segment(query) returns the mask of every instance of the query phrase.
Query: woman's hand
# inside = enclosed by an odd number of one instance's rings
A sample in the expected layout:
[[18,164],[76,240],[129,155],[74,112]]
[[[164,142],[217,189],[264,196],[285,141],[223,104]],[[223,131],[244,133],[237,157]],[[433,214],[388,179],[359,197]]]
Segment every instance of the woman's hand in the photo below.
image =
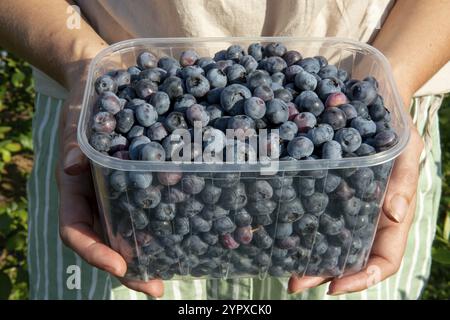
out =
[[115,276],[126,286],[134,290],[142,292],[155,297],[160,297],[163,293],[163,284],[161,280],[154,280],[146,282],[126,280],[122,278],[126,274],[127,266],[121,255],[110,248],[103,242],[97,209],[97,204],[88,162],[79,147],[77,141],[77,127],[86,78],[87,62],[81,62],[69,72],[73,75],[70,82],[70,93],[64,105],[60,123],[60,159],[57,169],[57,178],[60,201],[60,210],[59,214],[60,234],[64,243],[90,264]]
[[[423,142],[410,118],[409,118],[411,134],[407,147],[395,161],[384,202],[378,228],[367,265],[362,271],[352,275],[332,279],[321,277],[291,277],[288,286],[288,291],[292,293],[298,293],[326,282],[331,281],[329,287],[328,294],[336,295],[360,291],[364,290],[391,276],[397,272],[400,266],[404,253],[410,228],[414,217],[419,171],[419,161],[423,146]],[[408,89],[402,94],[405,105],[409,105],[412,96]]]

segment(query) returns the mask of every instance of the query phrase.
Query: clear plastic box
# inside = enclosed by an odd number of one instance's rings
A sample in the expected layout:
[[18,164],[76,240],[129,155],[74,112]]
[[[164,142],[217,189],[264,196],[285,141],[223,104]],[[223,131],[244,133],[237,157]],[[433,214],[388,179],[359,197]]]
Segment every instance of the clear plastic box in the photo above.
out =
[[[128,263],[127,277],[143,279],[157,278],[170,279],[197,277],[215,278],[288,276],[292,273],[307,275],[338,276],[359,271],[367,261],[374,237],[386,188],[394,160],[404,150],[409,138],[407,118],[387,60],[379,51],[369,45],[338,38],[320,38],[265,37],[261,38],[200,38],[134,39],[115,44],[100,52],[90,65],[78,130],[78,139],[81,149],[90,160],[99,208],[103,223],[105,236],[111,247],[122,255]],[[104,155],[92,148],[89,143],[90,125],[95,108],[96,94],[94,88],[95,79],[109,71],[135,65],[137,54],[147,49],[159,57],[172,56],[178,59],[180,53],[187,49],[194,49],[202,56],[211,56],[232,44],[239,44],[246,48],[253,42],[281,42],[290,50],[298,50],[305,56],[323,55],[332,63],[350,72],[353,78],[361,78],[370,75],[377,77],[380,92],[391,115],[393,125],[399,138],[398,143],[388,150],[369,156],[331,160],[279,161],[276,175],[263,174],[261,164],[217,164],[157,162],[122,160]],[[157,172],[181,172],[185,178],[194,175],[213,187],[220,189],[220,198],[205,202],[202,193],[187,195],[185,201],[175,204],[175,218],[166,223],[156,236],[151,230],[153,208],[138,208],[133,200],[136,189],[114,190],[109,183],[112,174],[127,176],[135,171],[153,173],[152,187],[160,190],[163,202],[180,201],[176,193],[183,189],[183,179],[175,186],[158,185]],[[250,244],[242,244],[236,249],[225,249],[213,235],[207,247],[195,245],[196,236],[204,237],[190,228],[182,231],[180,207],[198,200],[207,209],[216,212],[219,205],[227,212],[230,219],[235,220],[239,210],[246,210],[252,217],[252,239]],[[245,192],[258,178],[268,181],[273,188],[274,196],[262,201],[252,201]],[[289,229],[286,225],[292,222],[292,235],[288,238],[275,239],[279,226]],[[229,203],[229,193],[243,192],[243,203]],[[354,185],[356,175],[367,177],[364,187]],[[262,240],[264,232],[271,234],[272,244]],[[299,203],[310,202],[308,212]],[[262,206],[268,210],[262,215],[263,209],[254,210],[255,206]],[[180,238],[169,234],[184,234]],[[221,218],[211,218],[214,223]]]

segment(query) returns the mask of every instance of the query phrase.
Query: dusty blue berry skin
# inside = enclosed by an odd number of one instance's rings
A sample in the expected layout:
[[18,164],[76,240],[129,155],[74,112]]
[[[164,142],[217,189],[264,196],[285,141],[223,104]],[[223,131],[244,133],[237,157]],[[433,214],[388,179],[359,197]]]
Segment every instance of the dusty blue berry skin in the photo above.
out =
[[371,137],[372,136],[376,133],[377,129],[376,123],[371,120],[365,119],[361,117],[357,117],[351,121],[351,126],[357,130],[363,138]]
[[190,66],[195,64],[199,57],[199,55],[193,50],[185,50],[187,51],[183,51],[180,56],[180,65],[183,67]]
[[286,62],[280,57],[278,56],[271,56],[260,61],[259,64],[259,68],[265,70],[271,74],[283,71],[287,66]]
[[172,132],[177,129],[187,129],[188,127],[186,120],[182,112],[170,112],[172,113],[168,114],[164,122],[164,124],[166,128],[169,132]]
[[226,86],[227,84],[227,77],[225,73],[221,70],[217,68],[212,68],[214,69],[209,70],[206,77],[210,83],[211,88],[222,88]]
[[160,90],[164,92],[168,95],[170,99],[175,99],[183,95],[184,92],[182,80],[179,78],[175,76],[168,76],[160,86]]
[[341,92],[341,88],[339,82],[339,80],[335,78],[327,78],[318,82],[316,89],[316,92],[320,98],[324,101],[325,101],[329,94],[339,92]]
[[296,75],[302,71],[304,71],[302,67],[298,66],[300,65],[292,64],[294,65],[289,65],[286,69],[284,73],[285,77],[285,80],[288,82],[293,82],[295,79]]
[[334,132],[333,128],[329,125],[324,123],[322,123],[308,131],[307,136],[313,143],[315,146],[319,146],[328,141],[332,140],[334,136]]
[[356,83],[350,88],[349,94],[353,101],[354,100],[361,101],[367,105],[371,104],[376,98],[377,96],[377,90],[371,82],[365,81],[361,81]]
[[246,87],[242,85],[238,84],[232,84],[223,89],[220,99],[221,105],[224,110],[228,112],[231,112],[236,109],[243,108],[244,100],[250,98],[251,94],[250,90]]
[[191,76],[186,79],[186,91],[194,96],[194,97],[199,98],[205,96],[210,89],[210,84],[208,80],[208,79],[201,75],[196,75],[198,76]]
[[153,124],[157,121],[158,117],[158,114],[153,106],[149,104],[142,104],[144,105],[139,105],[136,109],[135,115],[137,122],[141,125],[145,127],[147,127]]
[[257,97],[252,97],[250,98],[245,100],[244,107],[245,114],[251,118],[255,120],[257,119],[261,119],[265,115],[266,111],[266,106],[264,100],[261,99]]
[[152,53],[145,51],[141,53],[140,53],[137,58],[137,63],[138,67],[142,70],[150,68],[156,67],[157,62],[157,58]]
[[248,48],[248,54],[252,56],[256,61],[259,61],[263,59],[264,55],[264,47],[259,43],[252,43],[254,44],[250,44]]
[[245,55],[239,60],[239,64],[243,66],[248,74],[256,70],[258,66],[258,63],[253,56],[249,55]]
[[345,127],[346,125],[347,120],[345,112],[338,108],[328,108],[322,113],[321,118],[321,123],[325,123],[330,125],[334,130],[338,130]]
[[319,77],[323,78],[321,79],[332,78],[337,78],[338,74],[338,70],[336,66],[332,65],[325,65],[327,66],[323,66],[318,73]]
[[235,64],[227,68],[226,73],[228,83],[232,84],[237,83],[241,83],[241,84],[245,82],[247,73],[246,69],[241,65],[239,64]]
[[343,158],[342,157],[342,148],[340,143],[336,141],[332,140],[332,141],[325,142],[322,147],[322,158],[325,159],[332,159],[334,160]]
[[295,102],[295,103],[299,109],[299,110],[303,111],[310,112],[316,116],[318,116],[323,112],[324,108],[325,108],[323,103],[318,96],[314,91],[303,91],[296,97]]
[[298,63],[305,71],[311,73],[315,73],[317,74],[320,70],[321,67],[319,62],[317,59],[313,58],[305,58],[298,62]]
[[245,52],[243,48],[239,45],[231,45],[227,50],[226,57],[227,59],[232,60],[238,62],[245,54]]
[[290,141],[294,139],[298,131],[298,127],[297,126],[294,122],[290,121],[288,121],[284,123],[279,127],[279,132],[280,138],[286,141]]
[[97,93],[99,95],[105,92],[111,92],[115,93],[117,90],[117,85],[113,78],[108,75],[104,75],[96,79],[95,84],[95,89]]
[[140,148],[139,153],[139,158],[140,160],[149,161],[164,161],[166,157],[164,148],[158,143],[156,142],[152,142],[145,144]]
[[277,90],[274,93],[274,97],[282,100],[286,102],[287,103],[291,102],[293,99],[293,97],[290,91],[286,89],[282,88]]
[[161,122],[157,122],[153,124],[147,129],[147,136],[153,141],[161,141],[166,137],[168,136],[168,132],[164,126]]
[[355,129],[353,128],[342,128],[335,133],[334,140],[336,140],[341,146],[343,152],[345,152],[349,153],[354,152],[361,146],[362,140],[360,133]]
[[153,82],[160,83],[167,75],[167,71],[163,69],[159,68],[148,68],[150,69],[145,69],[138,74],[137,80],[141,80],[145,79]]
[[377,150],[378,151],[383,151],[395,145],[398,141],[398,137],[396,133],[392,130],[388,130],[377,133],[375,136],[374,139],[375,148],[376,146]]
[[275,98],[273,100],[269,101],[266,105],[266,118],[273,124],[279,124],[283,123],[287,121],[289,117],[289,113],[287,104],[283,100]]
[[154,93],[158,91],[158,87],[156,83],[147,79],[142,79],[137,82],[134,86],[135,91],[138,97],[142,99],[147,99]]
[[257,87],[256,87],[253,92],[253,96],[261,99],[266,102],[272,100],[274,97],[274,93],[270,86],[266,85],[262,85]]
[[205,74],[205,72],[203,69],[196,65],[192,65],[194,66],[189,66],[185,67],[182,69],[180,69],[177,75],[178,76],[185,80],[189,77],[191,77]]
[[[135,138],[141,136],[143,136],[145,132],[145,128],[141,126],[137,125],[135,125],[131,127],[131,128],[126,134],[128,139],[131,141]],[[117,122],[119,122],[118,119]],[[117,120],[117,117],[116,118]]]
[[120,111],[115,115],[116,123],[116,131],[120,132],[121,133],[125,133],[129,132],[132,127],[133,127],[135,119],[133,110],[127,108]]
[[160,91],[162,92],[157,92],[151,95],[149,101],[149,102],[155,109],[158,114],[158,115],[162,115],[166,113],[169,110],[170,106],[170,99],[168,95],[164,92]]
[[94,132],[90,138],[90,143],[95,150],[102,152],[106,152],[110,150],[111,142],[111,138],[110,134]]
[[101,111],[94,115],[93,120],[92,127],[93,131],[97,132],[108,133],[112,133],[116,127],[116,120],[114,116],[110,113],[105,111]]
[[282,87],[284,84],[286,80],[286,78],[285,73],[281,72],[276,72],[271,75],[272,83],[272,85],[276,84]]
[[317,79],[311,74],[305,71],[301,71],[295,75],[295,83],[296,87],[300,89],[301,91],[305,91],[310,90],[308,91],[313,91],[316,89],[317,85]]
[[290,156],[296,159],[299,159],[310,156],[313,153],[314,149],[314,145],[311,140],[305,137],[300,136],[295,138],[288,143],[287,150]]
[[267,71],[258,69],[247,76],[247,84],[249,88],[249,89],[254,90],[256,87],[264,85],[270,86],[272,84],[272,80],[271,77]]
[[121,103],[119,99],[113,92],[107,91],[100,94],[98,101],[98,106],[101,111],[106,111],[114,115],[118,113],[121,109]]

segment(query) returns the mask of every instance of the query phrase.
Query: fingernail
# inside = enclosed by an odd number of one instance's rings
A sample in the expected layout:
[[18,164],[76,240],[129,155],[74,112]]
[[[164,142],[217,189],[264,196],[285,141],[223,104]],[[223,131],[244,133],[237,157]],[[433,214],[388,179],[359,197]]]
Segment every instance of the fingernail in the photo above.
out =
[[344,294],[348,293],[347,291],[343,290],[339,291],[329,291],[328,290],[327,295],[335,296]]
[[408,202],[403,196],[397,195],[392,198],[390,205],[390,213],[393,219],[397,222],[402,222],[407,212],[408,208]]
[[67,173],[68,172],[72,171],[80,166],[81,156],[82,158],[81,150],[78,148],[72,148],[67,154],[65,159],[64,162],[64,169]]

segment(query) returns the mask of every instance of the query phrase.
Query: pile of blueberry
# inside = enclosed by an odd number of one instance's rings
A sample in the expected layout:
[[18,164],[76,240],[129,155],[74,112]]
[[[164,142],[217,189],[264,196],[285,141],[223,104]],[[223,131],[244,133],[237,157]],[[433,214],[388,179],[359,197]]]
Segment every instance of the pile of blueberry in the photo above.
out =
[[[322,170],[280,171],[273,175],[262,175],[258,172],[145,172],[109,170],[105,175],[104,188],[100,188],[100,201],[112,227],[111,243],[128,261],[128,275],[132,277],[169,279],[176,275],[223,277],[240,275],[265,276],[285,276],[291,273],[334,276],[362,267],[370,249],[379,213],[379,208],[391,167],[391,162],[372,167]],[[205,139],[199,151],[216,142],[229,129],[254,132],[256,136],[261,129],[274,130],[281,161],[295,161],[310,160],[368,156],[388,149],[397,143],[398,138],[391,124],[391,116],[378,92],[378,81],[371,75],[362,80],[351,79],[347,71],[330,64],[321,56],[303,58],[299,51],[289,50],[281,43],[258,44],[254,43],[246,50],[237,44],[216,53],[214,58],[201,57],[193,50],[185,50],[178,60],[167,56],[159,58],[147,51],[138,54],[136,66],[109,72],[95,80],[96,101],[90,136],[90,145],[101,153],[124,160],[171,161],[179,145],[173,142],[172,135],[178,129],[192,129],[200,124],[204,136],[215,136],[212,140]],[[190,158],[196,159],[198,152],[193,151]]]

